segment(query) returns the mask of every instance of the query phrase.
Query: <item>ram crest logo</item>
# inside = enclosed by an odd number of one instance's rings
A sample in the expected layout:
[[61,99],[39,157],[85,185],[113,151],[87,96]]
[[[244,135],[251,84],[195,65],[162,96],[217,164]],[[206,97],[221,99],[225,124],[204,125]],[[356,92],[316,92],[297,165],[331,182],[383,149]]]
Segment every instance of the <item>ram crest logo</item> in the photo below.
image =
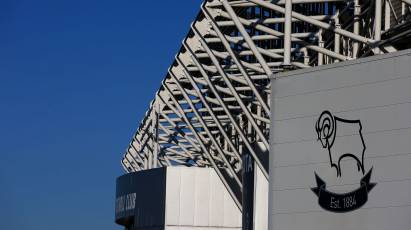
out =
[[344,193],[336,193],[327,189],[326,182],[315,172],[315,180],[317,185],[311,189],[318,198],[319,205],[325,210],[333,212],[347,212],[352,211],[361,207],[368,201],[368,193],[375,187],[376,183],[370,183],[372,168],[365,174],[364,163],[364,155],[366,148],[362,132],[362,125],[360,120],[346,120],[333,115],[328,111],[323,111],[319,117],[315,125],[315,130],[317,134],[317,140],[321,143],[322,147],[328,151],[330,166],[336,169],[338,179],[342,176],[341,161],[345,158],[350,158],[354,159],[358,170],[363,176],[359,183],[359,187],[355,190]]
[[[341,166],[341,159],[349,157],[355,159],[357,162],[358,171],[361,171],[364,175],[364,153],[366,148],[362,134],[362,126],[360,120],[349,120],[343,119],[333,115],[328,111],[323,111],[316,123],[315,127],[318,137],[318,139],[321,143],[323,148],[325,148],[328,150],[331,167],[335,168],[337,172],[337,176],[341,177],[342,173]],[[342,142],[335,141],[337,133],[340,130],[346,131],[350,135],[351,135],[356,139],[352,140],[351,139],[349,144]],[[344,132],[341,133],[344,135]]]

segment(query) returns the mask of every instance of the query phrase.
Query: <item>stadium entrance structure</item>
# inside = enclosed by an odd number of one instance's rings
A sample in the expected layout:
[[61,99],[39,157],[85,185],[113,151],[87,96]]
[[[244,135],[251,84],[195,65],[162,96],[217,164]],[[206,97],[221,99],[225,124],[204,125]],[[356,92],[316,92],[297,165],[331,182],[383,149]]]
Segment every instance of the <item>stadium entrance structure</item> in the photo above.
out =
[[204,2],[198,15],[192,25],[150,106],[124,154],[122,164],[126,172],[133,172],[166,166],[210,167],[214,169],[239,209],[243,210],[243,201],[242,194],[244,190],[243,171],[244,160],[252,159],[263,177],[268,178],[268,159],[270,124],[270,76],[276,73],[324,65],[411,48],[410,0],[281,0],[275,1],[253,0],[214,0]]

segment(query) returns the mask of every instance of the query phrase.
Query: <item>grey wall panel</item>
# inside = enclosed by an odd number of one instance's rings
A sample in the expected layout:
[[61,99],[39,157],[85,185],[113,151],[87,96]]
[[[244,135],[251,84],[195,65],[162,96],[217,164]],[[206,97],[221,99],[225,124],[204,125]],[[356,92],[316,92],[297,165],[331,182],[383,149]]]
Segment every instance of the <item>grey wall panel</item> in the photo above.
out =
[[[402,77],[409,76],[410,72],[404,66],[411,64],[411,56],[409,51],[403,51],[381,56],[376,56],[364,59],[360,59],[353,61],[347,61],[342,64],[333,64],[320,67],[316,67],[308,69],[282,73],[277,75],[278,78],[286,77],[286,79],[281,79],[282,82],[281,87],[276,88],[274,94],[279,98],[295,95],[301,95],[309,93],[328,90],[340,87],[340,88],[392,79]],[[338,77],[334,77],[337,71],[340,71]],[[321,85],[317,83],[321,81]],[[379,67],[384,66],[384,68]]]
[[[411,50],[390,55],[386,55],[301,71],[295,71],[279,75],[272,82],[272,115],[270,165],[270,200],[269,221],[270,229],[307,229],[311,230],[326,229],[374,229],[378,230],[389,229],[403,230],[410,229],[411,219],[411,158]],[[323,111],[330,111],[337,131],[326,138],[319,137],[316,128],[316,123]],[[358,159],[350,157],[342,158],[340,165],[341,175],[337,174],[336,165],[331,167],[335,160],[344,153],[353,153]],[[329,196],[338,201],[338,208],[326,210],[324,204],[336,204],[324,199],[328,191],[334,194]],[[315,172],[326,184],[314,193],[312,189],[317,187]],[[373,168],[369,183],[362,183],[365,179],[365,174]],[[361,188],[366,188],[367,196],[359,198]],[[361,205],[351,204],[346,198],[352,198]],[[322,125],[323,131],[320,135],[327,133],[327,127]],[[364,149],[364,161],[360,158]],[[319,199],[324,202],[319,206]],[[371,183],[377,183],[374,188]],[[360,169],[362,163],[364,171]],[[352,211],[351,207],[358,208]]]
[[[362,109],[369,107],[382,106],[410,102],[411,100],[410,96],[407,92],[411,83],[411,75],[399,78],[347,87],[310,93],[303,96],[292,96],[276,99],[276,106],[279,111],[275,120],[280,122],[284,119],[296,118],[304,116],[317,115],[318,111],[324,107],[335,106],[334,113]],[[335,107],[336,102],[345,102],[343,101],[351,103],[342,103]],[[321,101],[321,104],[317,103],[311,103],[314,101]],[[299,104],[301,106],[291,106],[291,105]],[[373,97],[373,101],[369,99]],[[366,92],[366,97],[363,93]]]
[[[363,134],[394,130],[410,128],[411,124],[409,117],[411,110],[411,103],[398,103],[400,104],[387,105],[383,105],[380,107],[368,107],[345,112],[332,113],[335,115],[347,119],[360,119],[363,126]],[[273,124],[276,128],[274,131],[274,144],[293,142],[309,141],[316,140],[317,136],[315,129],[315,124],[322,111],[328,108],[335,108],[342,105],[336,100],[336,105],[326,104],[322,109],[318,109],[317,115],[311,115],[299,118],[283,120]],[[341,136],[350,135],[353,130],[344,130],[343,132],[337,135]],[[315,103],[318,101],[313,101],[305,103]],[[370,97],[368,98],[372,100],[374,98]]]
[[355,212],[341,214],[329,213],[321,211],[317,212],[298,213],[288,214],[279,214],[274,216],[273,220],[276,224],[274,229],[316,229],[314,230],[347,229],[374,230],[379,229],[408,230],[411,223],[409,216],[411,212],[411,207],[384,207],[386,208],[366,209],[362,209]]
[[[343,178],[337,178],[335,169],[330,167],[330,162],[311,164],[283,167],[278,167],[274,169],[275,179],[274,184],[269,186],[277,190],[286,189],[308,188],[315,183],[314,171],[324,176],[321,176],[330,183],[326,183],[331,186],[334,185],[353,184],[360,178],[364,176],[357,172],[355,161],[349,158],[343,161],[343,167],[346,169],[343,173]],[[365,159],[365,164],[367,169],[374,168],[373,175],[381,181],[404,180],[411,180],[411,170],[409,170],[411,163],[411,154],[406,154],[402,155],[399,155]],[[324,152],[323,158],[327,158],[329,154]]]
[[[411,151],[408,147],[411,139],[411,129],[397,129],[393,130],[363,134],[367,144],[367,153],[365,157],[369,158],[393,155],[402,155],[411,153]],[[276,145],[277,153],[274,162],[276,167],[293,166],[318,163],[329,163],[328,158],[320,162],[315,159],[322,159],[322,156],[328,152],[324,149],[318,150],[318,143],[310,140],[296,143],[290,143],[278,144]],[[354,137],[352,136],[344,136],[339,139],[347,142]],[[384,145],[379,145],[380,142],[389,140],[390,144]],[[303,154],[305,153],[311,153],[309,154]]]
[[[369,193],[369,201],[362,207],[365,209],[378,209],[384,207],[390,207],[411,206],[411,181],[408,180],[404,181],[397,181],[379,182],[378,184],[381,188]],[[309,189],[293,189],[291,190],[287,190],[275,191],[274,197],[276,210],[274,214],[279,214],[303,212],[323,211],[316,202],[310,202],[315,198],[315,194]],[[329,186],[328,189],[336,192],[351,190],[357,186],[355,183],[351,185],[341,186]],[[386,195],[390,193],[390,197]]]

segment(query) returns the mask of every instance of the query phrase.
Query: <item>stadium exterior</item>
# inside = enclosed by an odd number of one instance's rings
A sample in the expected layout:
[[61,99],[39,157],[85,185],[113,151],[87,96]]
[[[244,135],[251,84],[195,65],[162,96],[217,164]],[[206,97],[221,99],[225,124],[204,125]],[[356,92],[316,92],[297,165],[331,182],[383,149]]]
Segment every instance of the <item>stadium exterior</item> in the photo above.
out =
[[[411,71],[407,62],[411,64],[408,51],[400,51],[411,48],[411,2],[407,0],[283,0],[274,1],[254,0],[214,0],[204,2],[182,45],[142,121],[124,154],[122,165],[128,175],[147,174],[162,167],[181,166],[211,169],[219,179],[213,187],[221,183],[238,211],[243,214],[242,229],[267,229],[267,223],[269,229],[300,229],[304,226],[311,226],[307,229],[322,229],[313,223],[322,217],[300,216],[307,221],[293,222],[293,217],[287,217],[290,221],[279,221],[277,216],[295,212],[302,213],[310,211],[303,208],[295,209],[277,204],[276,197],[283,199],[279,191],[288,191],[289,187],[275,187],[277,178],[275,159],[278,153],[292,154],[294,148],[277,150],[276,138],[287,140],[309,131],[299,127],[283,128],[281,121],[309,115],[319,119],[317,123],[321,123],[321,112],[333,114],[325,120],[327,130],[338,122],[357,125],[357,137],[365,143],[361,132],[363,116],[357,120],[340,118],[339,107],[318,107],[319,113],[299,112],[289,116],[283,115],[301,108],[315,107],[317,103],[308,99],[302,104],[291,100],[277,108],[277,102],[290,97],[310,92],[335,89],[324,87],[317,80],[326,69],[326,76],[334,76],[321,81],[334,87],[347,87],[337,84],[343,78],[351,79],[355,75],[358,80],[369,71],[375,70],[373,76],[363,77],[373,83],[372,77],[385,81],[399,74],[403,77]],[[128,214],[130,221],[123,221],[125,207],[135,209],[138,193],[122,191],[123,183],[119,178],[117,190],[116,221],[130,229],[155,229],[148,224],[138,227],[133,213]],[[336,200],[344,200],[347,210],[341,205],[332,206],[334,211],[348,213],[355,208],[367,207],[366,199],[353,201],[351,196],[336,196],[334,191],[326,194]],[[367,176],[360,180],[370,191],[374,186],[362,159],[352,154],[351,159],[357,159],[358,170]],[[347,227],[343,227],[345,222],[339,224],[335,229],[371,229],[347,218]],[[338,158],[337,164],[331,161],[332,169],[337,169],[333,175],[339,180],[344,174]],[[331,155],[339,142],[327,140],[322,146]],[[347,67],[369,62],[376,63],[370,69],[359,67],[358,72]],[[345,101],[335,96],[334,104],[343,103],[348,109],[356,98],[350,98]],[[309,76],[314,70],[319,74],[306,79],[291,80],[294,73]],[[152,180],[146,179],[140,186],[162,178],[171,181],[175,180],[167,173]],[[230,220],[223,223],[219,228],[239,228],[238,224]],[[384,72],[387,68],[392,69],[396,62],[402,62],[398,71]],[[168,191],[173,189],[167,187],[171,182],[166,182],[158,187]],[[314,175],[315,169],[308,169],[299,173]],[[317,182],[331,173],[327,171],[317,177]],[[365,97],[378,98],[374,94],[363,91]],[[411,98],[406,91],[398,88],[398,92],[404,92],[404,98]],[[405,229],[404,220],[394,229]],[[319,198],[318,202],[323,209],[329,208]],[[287,160],[281,167],[287,168],[293,160]],[[314,133],[320,129],[313,120]],[[353,80],[352,85],[362,85],[361,81]],[[326,191],[319,184],[315,191]],[[165,229],[184,229],[175,225]],[[166,219],[162,226],[166,225],[168,213],[161,216]],[[206,229],[216,229],[209,222]],[[361,108],[374,103],[368,100]],[[292,172],[289,178],[279,178],[280,181],[292,179]],[[308,162],[300,162],[296,165],[302,167]],[[314,158],[309,164],[322,161]],[[365,192],[358,191],[357,195],[365,196]],[[402,99],[392,103],[405,103]],[[397,60],[389,63],[381,60]],[[411,86],[411,83],[405,82],[404,86]],[[318,140],[324,140],[319,133]],[[307,92],[305,87],[313,87]],[[396,91],[395,88],[383,88]],[[350,90],[341,95],[350,94]],[[211,207],[214,201],[210,198]],[[286,209],[275,209],[280,206]],[[157,226],[160,230],[166,227]],[[406,108],[403,113],[410,112]],[[167,197],[164,202],[167,207]],[[308,155],[305,160],[311,159]]]

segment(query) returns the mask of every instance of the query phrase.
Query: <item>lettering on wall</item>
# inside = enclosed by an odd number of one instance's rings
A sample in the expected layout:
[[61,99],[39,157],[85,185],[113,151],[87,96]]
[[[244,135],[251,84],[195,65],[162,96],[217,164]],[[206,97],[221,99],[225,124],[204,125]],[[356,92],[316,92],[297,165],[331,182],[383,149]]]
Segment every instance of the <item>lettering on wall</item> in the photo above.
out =
[[[319,117],[315,125],[315,130],[317,134],[318,140],[321,144],[322,148],[327,149],[329,155],[330,167],[336,169],[336,175],[338,178],[343,177],[343,171],[341,167],[341,160],[345,158],[350,158],[356,161],[356,168],[347,170],[357,170],[365,176],[360,180],[358,188],[353,191],[339,194],[327,190],[325,181],[315,172],[315,176],[317,187],[311,189],[317,195],[319,205],[325,210],[333,212],[347,212],[355,210],[363,206],[368,201],[368,194],[374,187],[377,183],[370,183],[372,168],[365,174],[364,164],[364,156],[366,147],[362,133],[362,125],[360,120],[346,120],[333,115],[328,111],[323,111]],[[340,133],[349,133],[351,137],[348,144],[346,141],[341,141],[344,135]],[[344,130],[346,132],[341,132],[340,130]]]
[[136,193],[130,193],[132,194],[127,194],[116,198],[115,210],[116,214],[121,213],[127,211],[133,210],[135,209]]

